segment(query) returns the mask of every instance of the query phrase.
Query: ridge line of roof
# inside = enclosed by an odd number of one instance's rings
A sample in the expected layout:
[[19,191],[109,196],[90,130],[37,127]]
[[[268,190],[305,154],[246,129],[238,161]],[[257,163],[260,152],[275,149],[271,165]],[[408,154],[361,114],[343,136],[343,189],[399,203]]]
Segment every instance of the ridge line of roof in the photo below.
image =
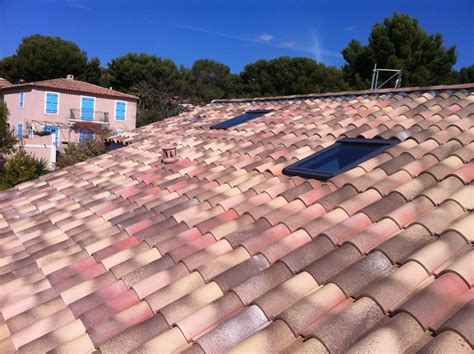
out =
[[[35,87],[54,89],[60,89],[66,91],[78,92],[82,92],[89,93],[85,88],[84,90],[73,88],[58,88],[52,84],[48,85],[51,81],[57,81],[59,80],[67,82],[68,79],[64,78],[54,78],[56,79],[51,79],[35,81],[31,82],[18,84],[14,84],[7,86],[1,87],[0,90],[7,90],[16,88]],[[138,100],[139,98],[137,96],[107,88],[102,86],[90,83],[85,81],[75,79],[71,81],[82,83],[98,87],[98,88],[110,91],[106,93],[95,93],[95,94],[114,97],[128,98]]]
[[345,91],[337,92],[319,93],[296,95],[269,97],[244,98],[222,99],[211,100],[211,104],[218,103],[238,103],[255,102],[259,101],[263,102],[268,101],[282,100],[299,99],[309,99],[321,97],[346,96],[377,94],[390,93],[415,92],[418,91],[438,91],[451,90],[474,89],[474,83],[470,83],[466,84],[448,85],[443,85],[420,87],[392,88],[373,90]]

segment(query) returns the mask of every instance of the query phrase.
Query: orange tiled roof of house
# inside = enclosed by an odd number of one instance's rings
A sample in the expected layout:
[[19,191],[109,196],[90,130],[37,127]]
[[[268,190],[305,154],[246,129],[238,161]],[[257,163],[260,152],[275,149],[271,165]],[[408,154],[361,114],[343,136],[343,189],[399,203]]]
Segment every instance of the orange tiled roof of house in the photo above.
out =
[[[97,349],[103,353],[138,352],[372,352],[471,352],[473,344],[474,224],[474,84],[467,85],[263,99],[221,100],[115,138],[129,145],[0,193],[0,352],[20,351],[91,352]],[[398,138],[400,143],[341,174],[324,181],[285,176],[282,169],[344,138]],[[208,129],[212,125],[250,110],[273,109],[272,113],[226,130]],[[162,164],[162,146],[176,144],[178,161]]]
[[6,87],[13,85],[12,83],[5,79],[1,78],[0,79],[0,89]]
[[16,90],[20,88],[29,88],[31,87],[65,91],[87,94],[96,95],[126,99],[138,100],[138,97],[96,85],[82,81],[73,79],[57,78],[58,79],[53,79],[20,84],[3,87],[4,91],[15,89]]

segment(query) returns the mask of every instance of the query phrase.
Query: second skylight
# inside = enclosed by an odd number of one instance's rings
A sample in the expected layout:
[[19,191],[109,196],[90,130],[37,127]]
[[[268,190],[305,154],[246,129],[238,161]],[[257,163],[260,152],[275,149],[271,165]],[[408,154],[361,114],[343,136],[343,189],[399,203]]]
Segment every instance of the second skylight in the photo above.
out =
[[235,117],[214,125],[209,128],[214,129],[226,129],[242,124],[246,122],[262,116],[270,112],[272,112],[272,110],[250,110],[241,115]]

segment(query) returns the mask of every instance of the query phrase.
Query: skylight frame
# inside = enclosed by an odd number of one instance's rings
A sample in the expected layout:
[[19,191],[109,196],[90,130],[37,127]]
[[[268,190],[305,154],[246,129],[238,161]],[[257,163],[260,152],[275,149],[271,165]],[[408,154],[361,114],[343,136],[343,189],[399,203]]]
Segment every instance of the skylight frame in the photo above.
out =
[[[338,140],[332,145],[321,150],[283,169],[283,174],[290,176],[299,176],[304,178],[308,178],[322,180],[326,180],[336,176],[353,168],[367,160],[378,155],[393,146],[401,142],[397,139],[377,139],[355,138],[343,138]],[[344,144],[356,144],[367,145],[365,144],[381,145],[363,156],[353,161],[339,169],[334,171],[327,171],[303,167],[310,161],[323,158],[323,157]]]
[[[246,123],[251,120],[259,118],[269,113],[275,111],[271,109],[261,109],[259,110],[249,110],[237,116],[223,121],[219,123],[215,124],[210,127],[210,129],[228,129],[236,126],[242,124]],[[248,119],[242,120],[245,115],[252,115],[250,114],[254,114],[255,116]]]

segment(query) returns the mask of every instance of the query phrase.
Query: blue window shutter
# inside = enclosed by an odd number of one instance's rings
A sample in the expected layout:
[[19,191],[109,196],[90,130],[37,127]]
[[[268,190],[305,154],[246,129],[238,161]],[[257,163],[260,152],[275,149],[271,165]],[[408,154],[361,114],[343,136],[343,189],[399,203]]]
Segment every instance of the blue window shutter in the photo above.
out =
[[118,120],[125,120],[126,116],[126,107],[127,103],[123,101],[117,101],[116,104],[116,117],[114,117]]
[[24,107],[24,92],[22,91],[20,91],[19,101],[20,107]]
[[81,114],[81,118],[84,120],[93,120],[94,118],[94,111],[95,99],[90,97],[82,97]]
[[55,134],[55,143],[58,148],[59,144],[59,128],[56,126],[49,125],[45,125],[43,129],[46,132],[50,132]]
[[56,93],[47,93],[46,100],[46,113],[52,113],[57,114],[58,112],[58,94]]
[[17,134],[18,138],[23,138],[23,123],[18,123],[17,128]]

